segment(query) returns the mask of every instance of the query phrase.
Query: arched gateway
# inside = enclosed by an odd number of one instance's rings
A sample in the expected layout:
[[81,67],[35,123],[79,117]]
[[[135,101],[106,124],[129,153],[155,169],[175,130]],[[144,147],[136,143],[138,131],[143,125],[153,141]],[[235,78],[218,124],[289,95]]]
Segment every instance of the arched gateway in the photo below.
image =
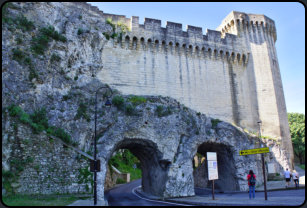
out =
[[[194,180],[199,181],[199,178],[194,178],[193,173],[193,165],[192,161],[194,156],[197,152],[203,155],[209,151],[217,152],[218,156],[219,174],[221,178],[216,181],[217,187],[224,187],[225,191],[246,190],[247,186],[245,177],[248,169],[253,169],[261,182],[260,158],[256,155],[244,156],[246,157],[239,156],[239,150],[244,149],[257,148],[255,141],[259,141],[257,137],[253,137],[236,127],[228,123],[214,120],[209,117],[186,108],[173,99],[167,98],[159,98],[159,102],[155,103],[148,101],[136,107],[138,114],[133,116],[127,116],[123,111],[117,111],[115,120],[108,125],[101,125],[99,132],[104,132],[98,140],[98,157],[101,161],[101,172],[98,173],[97,188],[98,200],[104,200],[104,185],[108,161],[111,157],[113,153],[119,149],[128,149],[141,161],[142,177],[142,188],[144,192],[157,196],[166,198],[169,197],[194,196]],[[171,113],[159,116],[156,110],[163,103],[168,103]],[[205,184],[200,182],[198,185],[204,187],[208,185],[208,180]],[[110,115],[116,113],[114,108]]]

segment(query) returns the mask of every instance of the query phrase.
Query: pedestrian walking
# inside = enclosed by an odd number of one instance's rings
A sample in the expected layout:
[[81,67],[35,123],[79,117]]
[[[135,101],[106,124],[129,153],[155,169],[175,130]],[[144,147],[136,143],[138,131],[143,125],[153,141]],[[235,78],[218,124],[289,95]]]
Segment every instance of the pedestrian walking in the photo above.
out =
[[253,198],[252,197],[252,195],[254,200],[255,196],[255,191],[256,177],[254,173],[253,174],[253,170],[250,170],[248,175],[247,176],[248,183],[249,189],[249,199]]
[[293,170],[293,174],[291,175],[293,175],[293,179],[295,184],[296,189],[300,188],[299,187],[299,175],[297,171],[295,170]]
[[287,189],[290,185],[291,173],[288,169],[287,167],[285,172],[284,170],[284,175],[286,183],[286,185],[285,185]]

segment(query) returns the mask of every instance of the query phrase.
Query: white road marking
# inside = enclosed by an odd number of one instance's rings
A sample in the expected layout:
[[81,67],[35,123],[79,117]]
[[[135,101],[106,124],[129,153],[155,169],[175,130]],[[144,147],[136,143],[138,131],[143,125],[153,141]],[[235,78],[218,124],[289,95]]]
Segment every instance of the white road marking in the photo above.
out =
[[136,189],[140,187],[142,186],[137,186],[139,187],[135,187],[132,191],[133,194],[142,199],[147,201],[156,202],[168,204],[170,204],[184,206],[194,206],[192,205],[183,204],[168,202],[156,200],[147,199],[140,196],[135,192],[135,188]]

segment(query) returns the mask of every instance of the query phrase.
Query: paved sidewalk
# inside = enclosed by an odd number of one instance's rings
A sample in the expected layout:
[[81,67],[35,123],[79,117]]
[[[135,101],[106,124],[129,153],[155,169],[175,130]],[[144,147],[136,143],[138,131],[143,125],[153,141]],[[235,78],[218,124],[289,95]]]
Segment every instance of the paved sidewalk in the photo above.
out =
[[[250,200],[247,198],[242,201],[242,196],[240,197],[235,194],[231,195],[230,193],[215,193],[215,200],[212,200],[212,196],[197,196],[177,198],[173,198],[165,199],[165,201],[174,202],[193,205],[208,206],[299,206],[303,204],[305,200],[305,196],[303,197],[296,196],[286,197],[268,197],[268,200],[265,200],[264,197],[260,197]],[[285,181],[267,181],[267,191],[272,191],[285,190]],[[305,170],[300,169],[299,167],[295,166],[295,170],[299,173],[300,179],[300,189],[305,189]],[[70,206],[93,206],[93,199],[86,200],[79,200],[69,205]],[[135,191],[142,196],[154,200],[159,200],[159,197],[152,196],[142,192],[141,188],[139,188]],[[264,185],[256,188],[256,192],[264,192]],[[292,180],[289,189],[296,189]],[[247,191],[243,192],[231,192],[234,193],[247,193]],[[97,204],[101,206],[103,204]]]
[[183,203],[192,205],[205,206],[299,206],[303,204],[305,200],[305,197],[304,199],[297,197],[298,198],[290,197],[270,197],[266,200],[262,197],[249,200],[248,197],[247,193],[245,194],[247,195],[246,199],[242,199],[242,197],[231,196],[223,195],[217,195],[215,196],[215,200],[213,200],[211,196],[209,197],[205,197],[197,196],[181,198],[171,199],[167,199],[166,201],[172,202]]

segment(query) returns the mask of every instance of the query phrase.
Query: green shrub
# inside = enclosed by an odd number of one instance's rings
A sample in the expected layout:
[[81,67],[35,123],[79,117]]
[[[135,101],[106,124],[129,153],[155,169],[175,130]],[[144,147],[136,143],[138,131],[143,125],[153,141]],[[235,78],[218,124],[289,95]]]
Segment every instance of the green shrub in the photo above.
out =
[[40,31],[42,34],[47,36],[57,41],[66,42],[66,40],[67,42],[66,37],[62,36],[64,35],[59,34],[59,32],[55,30],[56,29],[52,26],[47,26],[49,27],[45,27],[40,30]]
[[52,126],[48,128],[47,131],[48,134],[55,136],[59,138],[64,142],[70,144],[71,144],[71,138],[69,134],[65,132],[62,128],[59,128]]
[[166,109],[164,106],[158,105],[156,109],[156,113],[157,113],[159,117],[167,116],[171,114],[172,114],[172,110],[170,106],[169,105]]
[[23,41],[22,40],[20,37],[17,37],[16,40],[15,40],[18,45],[22,44]]
[[36,37],[32,38],[31,47],[32,51],[36,54],[40,54],[43,55],[45,50],[48,48],[48,44],[50,40],[51,39],[47,36],[43,34],[41,34]]
[[13,55],[13,57],[12,58],[20,63],[22,63],[22,62],[25,57],[26,56],[24,52],[18,48],[17,49],[15,48],[12,49]]
[[33,66],[32,64],[29,68],[30,72],[29,73],[29,79],[31,82],[34,78],[39,79],[38,73],[36,71]]
[[32,128],[34,134],[37,134],[41,132],[45,129],[43,125],[34,123],[30,123],[30,125]]
[[58,54],[55,54],[53,53],[50,59],[50,61],[51,63],[58,62],[62,59],[61,58]]
[[34,29],[35,27],[32,21],[30,21],[25,17],[22,15],[20,16],[18,16],[15,21],[16,21],[17,27],[17,28],[22,30],[23,31],[29,31]]
[[32,66],[32,61],[30,57],[26,57],[24,60],[24,63],[29,66]]
[[126,104],[125,110],[127,111],[125,111],[127,115],[136,115],[136,110],[134,106],[130,104],[128,104],[127,106]]
[[17,117],[22,123],[29,124],[31,127],[34,133],[36,134],[45,130],[47,131],[47,134],[55,136],[59,138],[63,141],[69,144],[72,144],[70,135],[62,129],[53,126],[49,126],[48,121],[46,114],[46,109],[44,108],[37,110],[32,114],[29,115],[25,112],[18,106],[17,106],[13,104],[8,107],[8,109],[9,115],[13,117]]
[[103,33],[103,34],[106,38],[108,41],[110,39],[110,35],[108,33],[104,32]]
[[8,111],[10,116],[15,117],[20,116],[23,112],[23,111],[20,107],[13,104],[8,107]]
[[125,102],[124,98],[121,96],[117,95],[113,97],[112,102],[116,107],[122,110],[124,110],[124,106]]
[[81,117],[85,118],[89,123],[90,119],[90,118],[87,114],[87,108],[86,104],[82,102],[83,103],[80,103],[78,108],[77,113],[75,117],[75,120],[82,118]]
[[73,98],[69,95],[64,95],[62,98],[63,101],[68,101],[66,100]]
[[10,178],[14,177],[14,174],[10,171],[6,171],[2,169],[2,176],[5,178]]
[[123,184],[127,182],[125,180],[121,178],[117,178],[116,183],[117,184]]
[[84,30],[80,28],[79,27],[77,34],[80,35],[84,33]]
[[162,116],[163,108],[164,110],[163,106],[159,105],[156,107],[156,111],[159,117],[160,117]]
[[31,120],[35,123],[39,125],[42,125],[46,130],[48,127],[48,121],[46,113],[46,109],[44,108],[40,108],[42,109],[37,110],[32,114],[30,116]]
[[146,103],[147,100],[145,100],[147,99],[141,96],[133,96],[129,98],[128,101],[129,101],[135,106],[140,105],[138,104]]
[[211,119],[212,128],[216,128],[218,123],[222,122],[218,119]]
[[119,35],[116,33],[112,33],[112,35],[110,37],[113,39]]
[[34,53],[43,55],[45,50],[49,47],[48,46],[49,42],[53,39],[57,41],[59,41],[66,42],[66,38],[62,35],[60,34],[56,31],[55,30],[53,26],[49,26],[47,27],[41,28],[40,31],[39,35],[36,37],[32,38],[31,47]]
[[31,119],[29,115],[28,114],[23,112],[20,117],[20,121],[25,124],[30,124],[31,123]]

